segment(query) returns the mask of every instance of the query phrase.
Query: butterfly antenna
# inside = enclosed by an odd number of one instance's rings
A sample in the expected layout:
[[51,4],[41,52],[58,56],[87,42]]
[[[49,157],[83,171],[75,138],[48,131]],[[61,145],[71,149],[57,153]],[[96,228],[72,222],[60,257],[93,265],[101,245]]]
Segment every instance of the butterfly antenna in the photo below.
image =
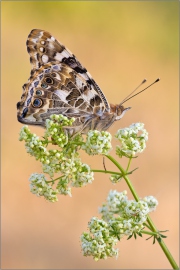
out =
[[142,90],[137,93],[133,95],[132,95],[137,89],[138,87],[139,89],[139,86],[143,84],[143,83],[147,81],[145,80],[143,80],[143,81],[134,91],[123,100],[120,104],[121,105],[132,98],[144,91],[150,87],[154,84],[158,82],[159,80],[160,82],[160,78],[157,78],[155,81]]
[[124,103],[137,89],[148,80],[144,79],[140,84],[140,85],[137,86],[126,98],[124,98],[120,104],[120,105]]

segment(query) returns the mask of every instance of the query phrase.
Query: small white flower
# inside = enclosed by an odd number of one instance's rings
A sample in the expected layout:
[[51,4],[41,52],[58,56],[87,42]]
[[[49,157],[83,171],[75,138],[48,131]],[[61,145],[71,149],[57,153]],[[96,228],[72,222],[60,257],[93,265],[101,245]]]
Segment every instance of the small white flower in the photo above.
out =
[[20,142],[21,141],[25,140],[25,142],[28,138],[29,133],[30,135],[30,131],[27,125],[26,125],[22,127],[20,131],[19,138]]
[[134,200],[128,200],[127,195],[126,197],[127,192],[125,191],[121,193],[114,190],[115,191],[110,191],[110,192],[107,198],[107,203],[104,203],[102,207],[98,210],[102,215],[103,220],[107,221],[109,225],[113,227],[117,234],[118,231],[119,233],[119,238],[123,237],[123,235],[130,235],[134,233],[135,232],[140,232],[144,226],[143,225],[144,222],[146,222],[147,216],[150,211],[152,211],[148,204],[148,201],[153,210],[154,204],[156,204],[157,203],[152,196],[146,197],[145,196],[144,200],[140,200],[137,202]]
[[148,205],[150,213],[151,211],[155,211],[158,204],[158,202],[156,198],[152,196],[146,196],[144,199],[144,200]]
[[126,197],[127,191],[119,192],[118,192],[115,190],[111,190],[109,193],[106,201],[100,209],[99,207],[99,213],[103,214],[102,215],[102,217],[105,221],[109,221],[112,218],[115,213],[120,215],[120,213],[125,210],[123,210],[126,205],[127,199],[127,195]]
[[146,215],[149,213],[149,209],[148,204],[144,201],[139,201],[137,202],[133,200],[128,200],[130,201],[127,201],[125,209],[124,209],[126,214],[129,216],[136,216],[140,214],[138,213],[140,213],[145,216]]
[[53,191],[52,186],[50,186],[46,181],[45,175],[41,174],[33,173],[35,174],[32,174],[29,180],[30,182],[30,189],[32,193],[37,195],[38,196],[44,196],[45,199],[51,202],[55,202],[59,200],[57,198],[58,190],[54,190]]
[[144,124],[142,123],[136,123],[131,125],[127,128],[121,129],[118,130],[116,135],[114,136],[120,141],[121,145],[116,147],[116,154],[120,157],[124,156],[129,157],[133,157],[137,154],[143,152],[146,147],[146,142],[148,139],[148,133],[144,128]]
[[110,133],[106,131],[100,131],[102,132],[95,130],[90,130],[87,135],[86,141],[82,148],[83,149],[90,155],[104,154],[108,154],[109,152],[112,148],[111,141],[112,137]]
[[89,223],[89,227],[90,233],[86,233],[84,232],[81,236],[81,245],[84,257],[85,256],[93,256],[94,260],[97,261],[100,259],[107,259],[107,257],[113,257],[113,256],[117,257],[118,255],[118,249],[114,249],[114,247],[117,243],[117,238],[109,235],[109,228],[107,223],[106,222],[95,217],[93,217]]

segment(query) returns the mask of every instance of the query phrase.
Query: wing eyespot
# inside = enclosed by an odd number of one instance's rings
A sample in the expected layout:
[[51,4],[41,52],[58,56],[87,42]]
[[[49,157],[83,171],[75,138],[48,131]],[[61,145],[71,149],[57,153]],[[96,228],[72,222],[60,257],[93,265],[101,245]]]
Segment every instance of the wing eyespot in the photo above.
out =
[[42,91],[41,90],[37,90],[36,93],[36,95],[41,96],[42,95]]
[[34,100],[32,104],[32,106],[36,108],[40,108],[42,106],[43,102],[41,99],[37,98],[35,99]]
[[43,88],[47,88],[49,86],[45,83],[42,83],[41,86]]
[[53,84],[53,82],[54,82],[52,78],[48,77],[47,76],[45,80],[47,84]]

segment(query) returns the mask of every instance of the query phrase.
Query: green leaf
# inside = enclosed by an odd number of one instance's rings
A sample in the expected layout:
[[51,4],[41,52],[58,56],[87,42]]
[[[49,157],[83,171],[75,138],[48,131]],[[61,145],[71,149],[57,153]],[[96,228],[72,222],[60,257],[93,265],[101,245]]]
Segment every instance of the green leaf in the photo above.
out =
[[142,236],[142,235],[139,231],[139,233],[137,233],[141,238]]
[[167,238],[167,236],[161,234],[159,235],[163,238]]
[[132,239],[133,234],[131,235],[127,238],[128,241],[131,237]]
[[160,244],[161,242],[161,237],[157,237],[157,240]]

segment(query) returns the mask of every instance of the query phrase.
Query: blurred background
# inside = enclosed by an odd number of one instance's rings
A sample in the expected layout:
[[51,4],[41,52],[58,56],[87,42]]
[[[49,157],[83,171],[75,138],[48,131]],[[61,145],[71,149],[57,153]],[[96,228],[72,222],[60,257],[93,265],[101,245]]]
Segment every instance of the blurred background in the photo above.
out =
[[[79,239],[82,232],[87,230],[87,224],[91,217],[98,215],[98,208],[105,200],[110,189],[115,189],[119,191],[128,190],[129,198],[133,199],[124,181],[114,185],[109,181],[108,175],[96,174],[93,184],[72,191],[73,197],[59,196],[59,202],[53,204],[30,193],[28,180],[31,173],[35,172],[42,173],[40,164],[27,154],[24,147],[24,143],[18,141],[19,131],[22,126],[16,119],[16,104],[20,99],[22,92],[22,86],[28,79],[31,67],[29,61],[29,56],[26,50],[26,40],[29,33],[33,28],[47,30],[73,52],[79,60],[88,70],[99,85],[110,103],[120,103],[145,77],[149,84],[159,77],[161,81],[145,92],[129,101],[124,105],[133,107],[126,114],[121,121],[116,122],[109,130],[113,135],[119,128],[126,127],[135,122],[143,122],[149,134],[149,139],[145,152],[132,162],[131,169],[139,167],[130,177],[140,197],[152,195],[158,199],[159,205],[156,212],[152,213],[151,217],[159,230],[169,230],[165,242],[177,262],[179,258],[179,234],[178,223],[179,219],[178,152],[179,145],[178,136],[178,77],[179,71],[178,56],[178,1],[97,1],[61,2],[47,1],[7,2],[3,1],[1,5],[2,9],[2,52],[1,56],[2,78],[2,175],[2,269],[171,269],[170,265],[158,244],[153,245],[151,240],[147,241],[145,236],[136,240],[132,239],[128,241],[124,238],[118,245],[120,251],[118,259],[108,259],[104,261],[95,262],[92,258],[83,257]],[[82,160],[94,169],[103,169],[102,156],[89,157],[83,153]],[[43,130],[36,127],[30,127],[37,135],[43,135]],[[106,161],[107,170],[114,170],[113,165]],[[126,166],[127,160],[121,159],[121,165]],[[115,149],[110,153],[115,157]],[[114,139],[113,149],[117,143]]]

